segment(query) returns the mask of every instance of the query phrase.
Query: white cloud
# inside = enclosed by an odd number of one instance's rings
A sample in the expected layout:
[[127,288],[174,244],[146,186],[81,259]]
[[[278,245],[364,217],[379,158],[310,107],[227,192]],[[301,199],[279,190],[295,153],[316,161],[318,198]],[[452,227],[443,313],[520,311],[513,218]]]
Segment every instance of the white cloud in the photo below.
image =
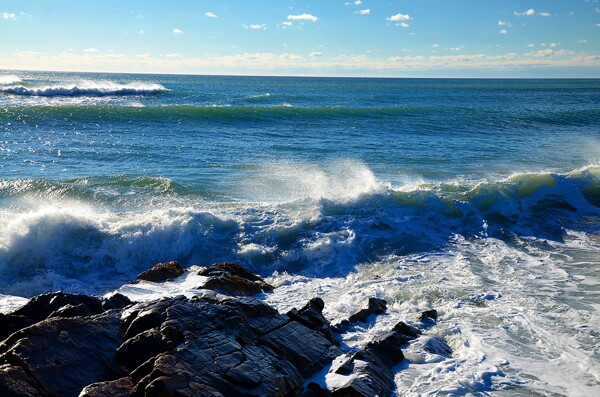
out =
[[387,18],[387,19],[391,21],[403,21],[412,20],[412,18],[407,14],[403,14],[399,13]]
[[184,57],[180,54],[176,53],[169,53],[171,54],[166,54],[166,58],[173,59],[177,59],[182,58]]
[[321,52],[311,52],[309,55],[309,57],[319,57],[323,55],[323,53]]
[[401,27],[406,28],[410,27],[410,25],[404,22],[401,22],[400,25]]
[[100,51],[96,48],[87,48],[83,50],[84,52],[89,53],[97,53]]
[[244,25],[242,26],[246,29],[255,30],[265,30],[266,28],[266,24],[253,24],[249,25]]
[[577,43],[581,43],[583,44],[587,43],[587,40],[585,39],[581,39],[583,40],[578,40]]
[[353,3],[356,5],[358,5],[362,4],[362,1],[361,0],[357,0]]
[[535,46],[535,44],[531,44],[531,43],[526,46],[530,48],[536,47]]
[[289,21],[284,21],[286,22],[282,22],[281,24],[285,29],[285,27],[289,27],[292,26],[293,23]]
[[438,48],[440,45],[436,43],[435,43],[430,47],[434,48]]
[[259,74],[286,75],[292,72],[299,75],[312,75],[317,69],[326,75],[340,75],[340,70],[349,75],[371,75],[375,72],[382,75],[393,76],[400,76],[406,71],[420,72],[424,71],[475,70],[489,71],[493,74],[500,70],[537,70],[541,68],[600,67],[600,60],[597,55],[571,51],[547,49],[550,51],[542,52],[534,51],[522,54],[508,53],[495,55],[483,54],[454,53],[443,55],[406,55],[383,58],[373,58],[366,55],[341,55],[334,57],[310,57],[297,54],[255,53],[241,53],[236,55],[171,58],[166,55],[158,56],[150,54],[93,53],[69,52],[55,54],[27,51],[23,52],[3,53],[0,57],[0,69],[65,70],[115,72],[135,71],[140,72],[182,73]]
[[363,9],[365,10],[360,10],[359,13],[361,15],[365,15],[370,14],[370,9]]
[[551,15],[551,14],[546,12],[542,12],[538,14],[541,16],[546,17],[550,17]]
[[218,18],[218,16],[212,12],[208,11],[210,12],[206,12],[205,15],[206,16],[212,18]]
[[144,30],[140,30],[139,33],[141,35],[145,34],[144,33]]
[[514,14],[518,16],[531,16],[535,14],[535,10],[532,8],[522,12],[516,12],[515,10]]
[[558,43],[552,42],[551,44],[550,42],[550,47],[554,48],[558,46]]
[[4,19],[16,20],[16,15],[15,13],[3,12],[1,14],[0,12],[0,16]]
[[600,27],[600,23],[598,23],[595,25]]
[[172,33],[177,34],[182,34],[183,32],[182,30],[178,28],[174,28],[172,32]]
[[504,26],[508,23],[505,21],[499,20],[498,22],[498,26]]
[[500,32],[500,34],[508,34],[508,30],[506,29],[501,29]]
[[292,21],[299,20],[307,20],[313,22],[319,21],[317,20],[319,19],[315,16],[311,14],[305,13],[297,15],[289,15],[288,14],[287,19]]

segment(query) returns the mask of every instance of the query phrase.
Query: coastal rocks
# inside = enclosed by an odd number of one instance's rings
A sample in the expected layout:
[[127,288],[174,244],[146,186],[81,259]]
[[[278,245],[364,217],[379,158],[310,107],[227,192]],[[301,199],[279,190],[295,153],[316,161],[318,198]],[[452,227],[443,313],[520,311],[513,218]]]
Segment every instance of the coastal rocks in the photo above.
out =
[[[11,365],[12,379],[18,379],[18,388],[35,386],[38,391],[31,395],[66,396],[77,396],[83,387],[97,381],[113,379],[123,376],[123,370],[115,364],[116,350],[121,342],[121,321],[115,312],[107,312],[96,316],[69,318],[53,318],[45,320],[16,332],[0,344],[0,366]],[[0,395],[13,395],[14,383],[0,381]],[[4,380],[5,376],[0,376]]]
[[115,294],[107,298],[102,299],[90,296],[78,294],[65,294],[61,292],[57,292],[37,296],[28,301],[24,306],[12,313],[7,315],[0,314],[0,340],[4,339],[13,333],[19,330],[32,325],[48,318],[59,317],[68,317],[89,316],[102,313],[107,310],[114,309],[120,309],[132,303],[127,297],[120,294]]
[[153,267],[137,276],[137,280],[143,280],[147,281],[156,282],[164,281],[168,279],[174,278],[184,273],[184,270],[179,263],[180,262],[172,261],[171,262],[161,263],[155,264]]
[[263,292],[273,291],[274,287],[267,283],[260,277],[248,271],[238,264],[231,262],[213,264],[211,267],[200,270],[198,274],[209,278],[202,288],[214,290],[228,295],[239,296],[251,296]]
[[368,321],[369,317],[374,314],[382,314],[386,311],[387,307],[387,302],[384,300],[376,298],[369,298],[369,299],[365,307],[364,307],[354,314],[349,317],[348,320],[344,320],[332,328],[337,333],[342,333],[347,331],[349,327],[358,322],[364,323]]
[[402,322],[400,322],[389,332],[374,341],[370,342],[361,350],[353,354],[349,354],[337,359],[327,376],[328,382],[334,385],[331,396],[388,396],[392,394],[395,386],[393,379],[394,375],[391,368],[403,361],[404,357],[401,347],[419,336],[419,331]]

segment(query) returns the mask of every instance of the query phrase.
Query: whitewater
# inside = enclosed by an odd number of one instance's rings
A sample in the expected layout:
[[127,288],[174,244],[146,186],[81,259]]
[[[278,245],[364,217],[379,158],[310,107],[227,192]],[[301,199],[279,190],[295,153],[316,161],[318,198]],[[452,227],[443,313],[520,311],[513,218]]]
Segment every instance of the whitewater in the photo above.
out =
[[[284,312],[317,296],[325,300],[325,316],[336,323],[354,313],[370,296],[387,300],[388,313],[343,334],[346,349],[358,349],[400,321],[416,324],[419,312],[433,307],[440,313],[437,325],[404,349],[408,361],[395,369],[397,395],[590,396],[600,389],[600,108],[599,80],[462,80],[277,78],[6,72],[0,74],[0,312],[11,312],[35,294],[57,291],[103,295],[118,291],[140,301],[181,294],[194,295],[201,280],[191,272],[167,283],[127,283],[155,263],[176,260],[188,268],[232,260],[265,277],[276,289],[258,297]],[[454,350],[450,356],[428,353],[418,345],[429,337],[440,337]]]

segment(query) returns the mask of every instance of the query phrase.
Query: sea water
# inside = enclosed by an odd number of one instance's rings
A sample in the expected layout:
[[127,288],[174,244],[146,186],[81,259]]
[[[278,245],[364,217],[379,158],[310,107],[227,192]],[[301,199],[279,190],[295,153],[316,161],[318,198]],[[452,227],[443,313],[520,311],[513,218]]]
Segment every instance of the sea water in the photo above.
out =
[[319,295],[326,303],[325,315],[335,322],[346,318],[372,295],[389,301],[387,314],[351,329],[342,339],[347,349],[359,348],[401,320],[415,324],[420,311],[435,307],[441,317],[426,335],[442,338],[454,351],[449,357],[426,352],[418,341],[404,348],[408,361],[395,370],[398,395],[596,395],[600,387],[600,80],[378,79],[203,76],[0,72],[0,311],[7,312],[21,305],[26,297],[55,290],[102,295],[117,290],[139,301],[174,294],[195,294],[202,280],[191,274],[163,284],[126,284],[156,262],[176,260],[189,267],[230,260],[239,262],[277,286],[274,292],[259,297],[283,312]]

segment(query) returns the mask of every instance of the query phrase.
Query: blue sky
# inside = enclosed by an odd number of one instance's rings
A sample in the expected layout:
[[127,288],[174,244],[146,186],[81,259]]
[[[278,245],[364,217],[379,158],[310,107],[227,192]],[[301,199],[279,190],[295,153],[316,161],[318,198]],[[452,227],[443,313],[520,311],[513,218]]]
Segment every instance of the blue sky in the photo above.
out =
[[362,0],[357,1],[331,0],[310,1],[290,0],[241,1],[179,0],[165,1],[0,0],[0,69],[59,70],[215,74],[371,76],[546,77],[600,77],[600,3],[596,0]]

